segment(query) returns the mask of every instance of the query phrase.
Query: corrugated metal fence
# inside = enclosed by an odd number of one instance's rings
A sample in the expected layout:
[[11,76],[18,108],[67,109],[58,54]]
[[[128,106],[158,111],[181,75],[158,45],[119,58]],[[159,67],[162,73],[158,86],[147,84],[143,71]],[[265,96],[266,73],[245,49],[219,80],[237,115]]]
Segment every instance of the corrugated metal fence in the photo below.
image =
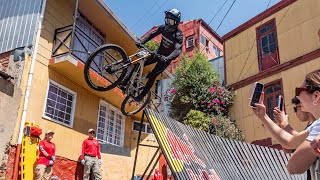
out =
[[145,111],[161,149],[172,171],[173,176],[178,180],[201,179],[207,180],[211,179],[232,180],[258,180],[274,180],[278,179],[285,180],[297,180],[306,179],[306,174],[296,175],[291,175],[287,172],[286,165],[290,156],[282,151],[236,141],[233,141],[218,137],[185,125],[174,120],[154,112],[152,110],[146,109]]
[[41,6],[42,0],[0,0],[0,53],[6,52],[14,49],[20,47],[31,45],[33,41],[37,23],[38,15]]

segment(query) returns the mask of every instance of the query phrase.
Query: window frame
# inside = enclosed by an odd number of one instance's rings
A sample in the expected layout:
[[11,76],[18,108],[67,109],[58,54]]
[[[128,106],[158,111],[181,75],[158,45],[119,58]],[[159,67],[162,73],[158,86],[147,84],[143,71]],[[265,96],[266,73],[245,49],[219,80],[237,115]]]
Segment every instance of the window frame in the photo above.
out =
[[[90,34],[92,33],[96,34],[94,35],[99,38],[102,42],[98,47],[102,45],[107,43],[106,36],[103,32],[96,27],[85,15],[78,10],[78,15],[76,19],[76,26],[78,26],[77,28],[90,38],[89,40],[92,40],[96,43],[99,44],[95,39],[94,41],[95,38],[90,35],[88,35],[88,32],[87,32],[79,26],[77,25],[77,21],[81,21],[81,23],[87,26],[90,30]],[[75,50],[80,50],[80,51],[82,50],[78,49],[78,46],[81,47],[85,44],[87,44],[83,42],[86,41],[90,44],[92,45],[88,39],[85,38],[80,35],[79,38],[82,37],[81,39],[77,39],[76,36],[73,40],[73,45],[72,49]],[[76,51],[71,54],[80,60],[85,63],[86,59],[90,55],[79,52]],[[90,45],[86,47],[85,47],[89,52],[90,50]],[[82,34],[77,31],[75,31],[75,36],[77,33]],[[83,56],[87,56],[86,57],[85,59],[81,59],[85,57]],[[76,43],[79,41],[79,44]],[[83,51],[85,51],[84,48]]]
[[[214,54],[218,57],[222,56],[221,55],[221,51],[214,43],[213,46]],[[219,55],[216,53],[219,52]]]
[[[47,87],[46,95],[45,100],[43,107],[43,109],[42,118],[46,119],[58,124],[68,127],[72,128],[74,123],[74,117],[76,106],[77,93],[74,91],[73,91],[66,87],[51,79],[49,79]],[[67,124],[54,119],[50,117],[45,114],[46,113],[46,109],[48,97],[49,90],[50,84],[57,86],[63,90],[67,91],[68,93],[73,95],[74,99],[74,101],[72,101],[72,107],[70,117],[70,125]]]
[[[102,144],[108,144],[113,145],[119,147],[123,147],[124,145],[125,126],[125,117],[118,108],[117,108],[113,106],[107,102],[101,99],[100,98],[98,112],[97,126],[97,130],[96,137],[98,141]],[[108,142],[107,137],[106,130],[107,121],[110,119],[106,119],[105,123],[104,132],[103,137],[104,135],[104,139],[102,140],[98,138],[99,121],[100,115],[101,105],[105,107],[106,107],[106,111],[113,110],[115,113],[115,115],[119,114],[122,116],[121,123],[120,143],[120,145],[116,145],[118,144]],[[115,126],[113,126],[114,129],[112,133],[113,133],[113,138],[115,138]],[[104,118],[106,118],[105,116]],[[114,122],[115,124],[115,121]]]
[[[153,133],[148,133],[147,130],[147,126],[149,125],[151,127],[150,123],[143,122],[143,123],[145,126],[144,130],[142,131],[141,132],[145,134],[155,134]],[[131,127],[132,131],[139,132],[139,131],[134,129],[134,123],[139,123],[140,125],[141,121],[139,121],[133,120],[132,123],[132,129]]]
[[[187,37],[186,40],[186,48],[190,48],[195,46],[195,38],[194,37],[196,36],[193,35],[191,35]],[[192,40],[192,45],[189,44],[189,41]]]
[[[266,111],[267,115],[269,115],[268,113],[268,109],[272,109],[277,106],[277,96],[282,95],[280,96],[284,97],[283,88],[283,86],[282,79],[278,79],[278,80],[273,81],[269,83],[265,84],[264,88],[264,92],[265,96],[264,99],[264,103],[266,107]],[[279,90],[275,92],[273,92],[269,94],[267,94],[266,89],[267,89],[272,86],[277,86],[275,85],[279,85],[281,86],[281,90]],[[267,98],[269,97],[273,97],[273,106],[274,107],[270,108],[268,106]],[[284,100],[284,112],[286,108],[285,107],[285,97]],[[272,119],[274,122],[274,118],[272,117],[269,118]]]
[[[258,61],[259,71],[262,71],[267,70],[280,64],[279,47],[278,40],[277,27],[275,18],[272,19],[266,22],[260,26],[256,28],[256,39],[257,45]],[[262,38],[274,33],[275,37],[274,40],[275,48],[275,52],[273,53],[268,52],[270,53],[268,54],[263,52],[262,43]],[[262,60],[268,60],[266,59],[271,58],[275,60],[277,64],[276,64],[270,67],[264,67],[262,62],[264,61]],[[260,35],[260,30],[270,25],[271,24],[273,24],[273,28],[266,31],[261,34]],[[275,56],[275,59],[272,57]],[[270,45],[269,43],[268,46]]]
[[[206,46],[206,38],[201,32],[200,37],[200,43],[204,46]],[[204,45],[202,41],[204,41],[205,44]]]

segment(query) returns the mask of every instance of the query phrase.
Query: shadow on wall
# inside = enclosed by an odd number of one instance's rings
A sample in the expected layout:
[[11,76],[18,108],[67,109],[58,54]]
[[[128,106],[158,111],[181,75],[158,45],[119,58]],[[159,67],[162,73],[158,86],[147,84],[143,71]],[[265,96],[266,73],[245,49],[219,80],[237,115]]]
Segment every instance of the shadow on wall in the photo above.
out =
[[10,81],[6,80],[0,78],[0,92],[1,92],[7,95],[8,96],[13,97],[14,93],[14,86]]

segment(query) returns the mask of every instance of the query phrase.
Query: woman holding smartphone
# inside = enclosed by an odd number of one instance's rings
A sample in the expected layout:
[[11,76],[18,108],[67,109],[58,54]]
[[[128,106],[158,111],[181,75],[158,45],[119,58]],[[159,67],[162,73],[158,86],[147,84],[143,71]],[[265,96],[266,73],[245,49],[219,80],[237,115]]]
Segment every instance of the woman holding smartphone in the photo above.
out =
[[265,126],[271,133],[276,140],[284,147],[288,149],[296,149],[289,161],[287,167],[289,174],[301,174],[305,172],[316,160],[316,155],[312,152],[314,151],[310,144],[320,132],[320,120],[319,122],[320,114],[320,70],[317,70],[308,74],[305,79],[305,80],[301,86],[296,88],[296,97],[300,100],[301,104],[301,110],[306,112],[310,112],[317,120],[310,126],[305,130],[296,134],[292,135],[282,129],[274,123],[266,113],[266,108],[263,102],[264,97],[264,93],[261,94],[260,100],[252,109],[254,113],[262,122]]

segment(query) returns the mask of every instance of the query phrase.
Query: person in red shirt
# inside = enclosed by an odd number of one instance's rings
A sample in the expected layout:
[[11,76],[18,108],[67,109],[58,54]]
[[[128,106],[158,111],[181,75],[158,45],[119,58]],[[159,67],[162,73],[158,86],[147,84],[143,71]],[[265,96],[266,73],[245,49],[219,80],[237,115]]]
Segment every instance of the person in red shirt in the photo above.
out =
[[81,161],[81,164],[84,165],[84,171],[83,180],[89,180],[90,176],[90,172],[92,168],[92,170],[95,178],[95,180],[100,180],[102,179],[100,173],[100,167],[102,163],[100,152],[100,147],[99,143],[95,138],[95,132],[93,129],[89,129],[88,131],[88,135],[89,137],[83,141],[82,148],[82,152],[80,157]]
[[54,143],[52,142],[51,141],[53,137],[54,133],[52,130],[48,130],[45,134],[45,136],[44,140],[40,141],[39,146],[39,156],[37,160],[37,164],[35,170],[36,180],[49,180],[50,177],[52,173],[52,167],[56,158],[55,156],[56,148]]

